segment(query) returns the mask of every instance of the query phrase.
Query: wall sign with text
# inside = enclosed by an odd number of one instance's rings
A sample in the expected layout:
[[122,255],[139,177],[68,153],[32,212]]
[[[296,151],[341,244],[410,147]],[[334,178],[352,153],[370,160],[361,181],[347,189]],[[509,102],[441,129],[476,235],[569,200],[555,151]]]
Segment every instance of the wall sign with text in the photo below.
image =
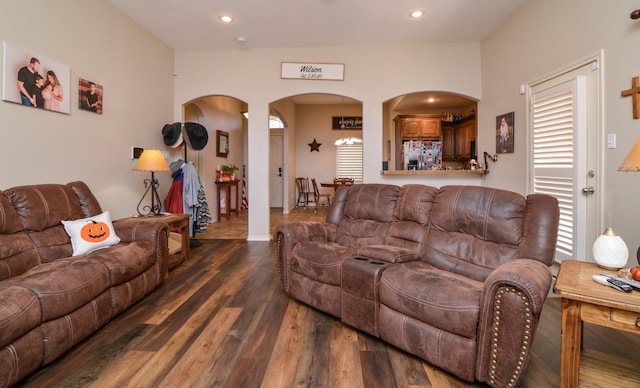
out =
[[285,62],[281,62],[281,79],[326,80],[344,80],[344,64],[316,63],[307,63]]
[[362,117],[332,116],[332,130],[351,129],[362,129]]

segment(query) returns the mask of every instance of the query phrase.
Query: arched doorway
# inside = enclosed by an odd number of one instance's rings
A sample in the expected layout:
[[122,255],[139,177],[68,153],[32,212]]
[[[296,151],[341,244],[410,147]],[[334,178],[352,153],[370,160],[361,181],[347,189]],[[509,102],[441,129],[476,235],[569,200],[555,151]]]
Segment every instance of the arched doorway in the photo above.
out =
[[283,150],[283,180],[284,194],[282,202],[283,213],[288,214],[295,206],[296,190],[295,177],[313,177],[319,182],[332,182],[336,174],[336,140],[348,136],[362,138],[362,128],[333,128],[332,119],[344,117],[362,117],[362,102],[345,96],[326,93],[309,93],[285,97],[272,102],[269,106],[271,112],[277,111],[287,124],[282,132]]
[[[230,165],[236,165],[239,169],[236,173],[244,184],[249,184],[244,179],[246,175],[246,143],[247,121],[242,113],[247,111],[247,103],[234,97],[219,95],[212,95],[199,97],[188,102],[183,105],[183,122],[196,122],[204,126],[208,133],[208,142],[205,148],[198,151],[186,150],[182,156],[187,161],[193,162],[196,166],[200,180],[205,192],[212,218],[214,222],[218,219],[217,208],[218,197],[215,183],[216,171],[217,166]],[[216,134],[217,129],[228,133],[228,153],[223,157],[217,155]],[[235,198],[232,206],[242,210],[243,185],[238,186],[240,202],[235,204]]]

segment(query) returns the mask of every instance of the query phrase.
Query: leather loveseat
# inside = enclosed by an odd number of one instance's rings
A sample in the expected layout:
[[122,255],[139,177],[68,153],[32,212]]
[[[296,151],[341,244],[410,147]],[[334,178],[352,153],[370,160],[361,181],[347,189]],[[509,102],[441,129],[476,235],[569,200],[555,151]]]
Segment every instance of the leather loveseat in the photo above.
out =
[[339,318],[342,322],[375,336],[465,380],[485,382],[491,386],[502,387],[517,385],[527,364],[540,313],[550,287],[552,276],[549,268],[553,261],[559,221],[558,203],[554,197],[536,194],[526,196],[498,189],[474,186],[447,186],[440,188],[414,184],[402,186],[379,184],[363,184],[338,188],[324,222],[296,222],[279,226],[274,234],[282,286],[293,298]]
[[70,238],[60,221],[75,220],[96,216],[103,211],[88,187],[83,182],[73,182],[65,185],[51,184],[14,187],[0,192],[0,387],[11,386],[39,367],[52,361],[160,285],[166,272],[168,226],[164,223],[127,221],[113,223],[113,229],[121,241],[115,245],[74,257]]

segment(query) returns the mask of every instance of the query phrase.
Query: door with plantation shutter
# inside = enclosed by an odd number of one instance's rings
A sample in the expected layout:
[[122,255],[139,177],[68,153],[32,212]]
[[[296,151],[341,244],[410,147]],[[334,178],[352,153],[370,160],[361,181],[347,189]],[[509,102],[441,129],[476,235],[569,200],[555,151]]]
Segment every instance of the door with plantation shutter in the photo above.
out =
[[597,62],[587,64],[553,78],[532,86],[529,104],[531,144],[530,158],[531,162],[530,181],[531,192],[554,195],[558,200],[560,208],[560,221],[555,261],[560,262],[566,259],[572,259],[584,261],[592,257],[591,246],[597,235],[599,224],[600,173],[598,147],[600,129],[599,120],[599,81]]

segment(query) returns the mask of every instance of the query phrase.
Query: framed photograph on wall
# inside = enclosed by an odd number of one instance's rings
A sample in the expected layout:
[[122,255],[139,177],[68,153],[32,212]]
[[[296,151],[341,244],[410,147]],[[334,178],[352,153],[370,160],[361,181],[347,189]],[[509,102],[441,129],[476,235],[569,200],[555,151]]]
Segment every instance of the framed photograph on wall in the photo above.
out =
[[514,122],[514,111],[506,114],[500,115],[496,117],[496,153],[514,153],[514,135],[515,131]]
[[102,114],[103,104],[103,87],[95,82],[89,81],[83,78],[79,78],[79,107],[80,109]]
[[2,100],[24,105],[28,107],[35,108],[70,114],[70,99],[68,94],[70,90],[70,67],[35,52],[19,47],[8,42],[3,42],[3,65]]
[[229,133],[221,130],[216,130],[216,157],[228,157],[229,149]]

